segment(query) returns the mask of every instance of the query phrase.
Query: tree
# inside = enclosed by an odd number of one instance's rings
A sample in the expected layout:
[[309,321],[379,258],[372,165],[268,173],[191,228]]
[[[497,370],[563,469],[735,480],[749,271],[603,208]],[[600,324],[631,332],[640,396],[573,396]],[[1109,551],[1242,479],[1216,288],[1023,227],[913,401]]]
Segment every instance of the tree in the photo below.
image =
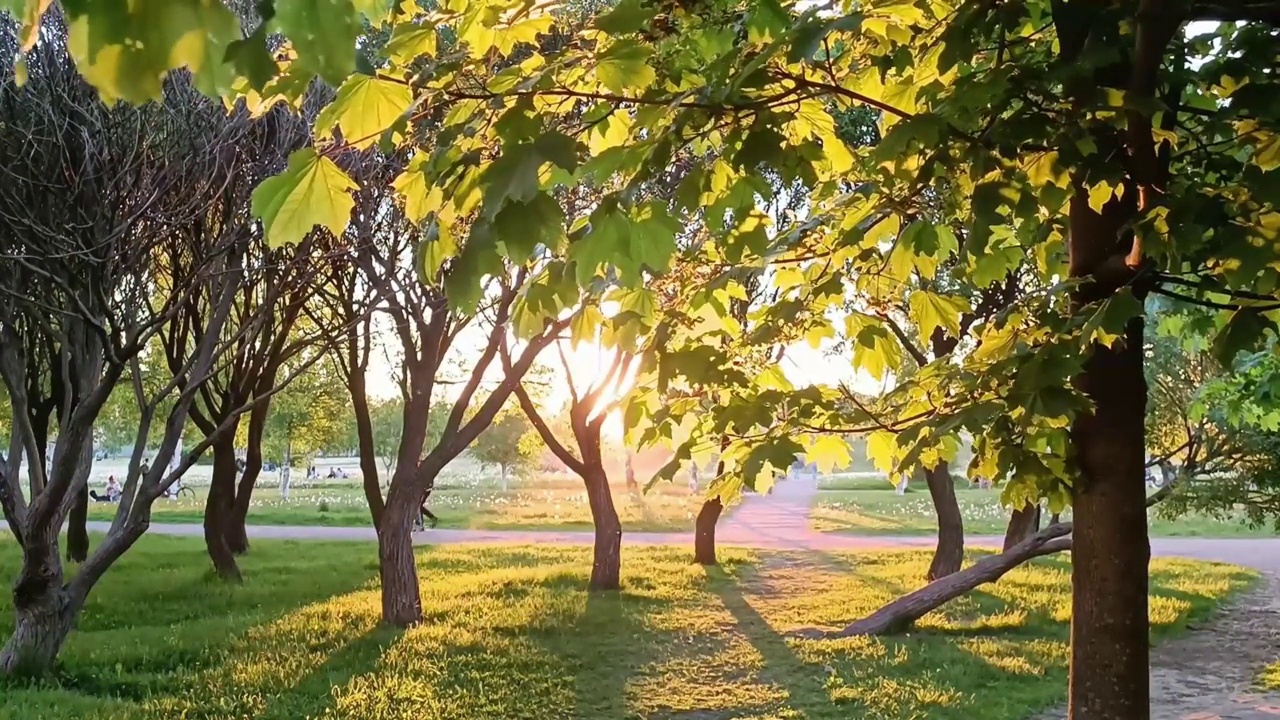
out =
[[298,375],[289,386],[272,398],[261,442],[268,456],[280,463],[280,494],[287,499],[292,466],[300,456],[307,464],[318,451],[330,444],[341,434],[342,409],[348,399],[327,363],[317,363]]
[[[0,319],[0,375],[7,390],[19,445],[12,445],[0,479],[0,503],[21,547],[21,563],[14,588],[15,628],[0,652],[0,675],[47,674],[95,583],[147,530],[151,506],[209,446],[197,443],[170,467],[201,380],[221,362],[239,330],[225,326],[243,267],[240,237],[200,243],[181,231],[194,208],[204,208],[225,179],[221,138],[191,131],[180,108],[159,104],[145,108],[105,107],[79,78],[66,53],[66,27],[49,14],[40,32],[41,44],[25,55],[26,81],[21,88],[8,80],[0,104],[0,155],[9,178],[0,200],[0,286],[7,298]],[[83,502],[92,455],[94,426],[107,400],[121,382],[129,382],[140,411],[132,459],[113,527],[68,578],[59,557],[57,537],[70,510]],[[183,361],[171,379],[149,387],[142,359],[156,352],[196,297],[209,293],[218,298],[200,322],[200,339],[184,344]],[[164,429],[151,466],[141,465],[153,420],[161,417]],[[58,396],[57,412],[33,414],[32,401]],[[4,62],[10,69],[17,55],[16,38],[6,31]],[[24,490],[15,468],[25,455],[29,482]],[[49,423],[56,423],[57,445],[48,453]]]
[[[569,425],[576,452],[558,436],[522,383],[515,388],[515,394],[522,410],[545,444],[559,460],[582,479],[586,488],[594,529],[593,563],[589,584],[591,590],[619,590],[622,529],[603,462],[602,443],[603,426],[610,414],[620,406],[625,396],[627,377],[635,366],[635,356],[620,349],[614,350],[605,367],[585,385],[580,377],[576,382],[562,347],[558,347],[564,378],[570,392]],[[576,340],[597,340],[611,329],[629,326],[632,322],[624,304],[619,318],[607,320],[595,306],[586,305],[581,317],[597,320],[589,323],[574,323],[579,333],[591,333],[588,337],[577,336]],[[510,366],[510,358],[504,355],[504,365]]]
[[540,448],[536,435],[526,419],[518,413],[507,412],[498,416],[493,423],[479,435],[470,449],[471,455],[484,464],[499,466],[503,491],[508,490],[508,475],[511,470],[526,466],[537,454]]
[[[768,389],[745,377],[755,408],[724,398],[727,469],[751,482],[766,481],[803,449],[796,436],[892,429],[910,466],[959,427],[976,435],[973,469],[985,477],[1008,478],[1003,497],[1016,506],[1047,498],[1051,511],[1074,506],[1071,713],[1074,718],[1140,718],[1148,715],[1143,349],[1145,299],[1156,292],[1223,310],[1214,345],[1224,363],[1274,331],[1275,227],[1276,112],[1269,102],[1276,3],[1143,0],[1107,5],[1055,0],[1018,4],[904,4],[875,0],[851,10],[766,3],[710,3],[678,14],[629,0],[576,33],[546,11],[497,0],[419,10],[401,3],[382,18],[394,38],[380,74],[353,73],[358,24],[354,8],[324,19],[340,30],[319,43],[298,12],[272,25],[298,41],[298,56],[275,67],[239,44],[230,64],[266,94],[296,100],[298,82],[317,74],[344,86],[326,118],[354,143],[371,143],[399,123],[407,110],[459,147],[407,169],[401,187],[410,205],[479,212],[489,220],[506,208],[539,227],[559,226],[532,210],[548,207],[536,178],[546,163],[610,191],[599,213],[568,245],[579,267],[616,269],[623,285],[641,286],[648,244],[619,241],[654,225],[655,206],[632,202],[631,183],[661,170],[684,146],[712,147],[715,158],[664,210],[682,222],[692,207],[705,208],[715,247],[732,265],[798,267],[809,289],[759,312],[766,328],[801,318],[819,338],[835,334],[825,310],[895,263],[936,268],[943,259],[938,225],[915,212],[934,192],[969,229],[960,268],[981,288],[1028,259],[1044,288],[973,332],[973,349],[949,362],[934,362],[895,388],[875,417],[833,388]],[[213,53],[175,52],[180,26],[130,46],[144,9],[84,3],[75,12],[114,20],[86,44],[82,67],[108,95],[140,99],[158,94],[158,70],[190,65],[200,83],[216,89],[225,67],[204,61],[239,37],[214,12],[207,21]],[[333,221],[350,180],[313,152],[274,186],[317,199],[307,220]],[[758,179],[762,165],[806,182],[806,210],[766,231],[755,202],[773,191]],[[879,112],[881,134],[875,148],[854,152],[836,136],[833,109],[861,105]],[[859,366],[879,367],[898,346],[888,328],[869,326]],[[950,326],[964,311],[938,294],[923,297],[921,319]],[[555,31],[577,37],[491,75],[497,59],[524,58],[538,36]],[[157,72],[123,74],[104,45]],[[273,237],[299,239],[310,225],[306,221],[277,227]],[[517,265],[533,253],[519,243],[498,253]],[[1183,28],[1193,21],[1220,21],[1210,32],[1190,35]],[[371,86],[383,88],[376,113],[363,99]],[[420,75],[417,57],[450,57]],[[577,132],[600,140],[583,148],[572,140]],[[441,42],[421,25],[448,29]],[[468,275],[473,282],[489,273],[477,264]],[[265,27],[247,48],[266,45]],[[723,359],[704,349],[703,366]]]

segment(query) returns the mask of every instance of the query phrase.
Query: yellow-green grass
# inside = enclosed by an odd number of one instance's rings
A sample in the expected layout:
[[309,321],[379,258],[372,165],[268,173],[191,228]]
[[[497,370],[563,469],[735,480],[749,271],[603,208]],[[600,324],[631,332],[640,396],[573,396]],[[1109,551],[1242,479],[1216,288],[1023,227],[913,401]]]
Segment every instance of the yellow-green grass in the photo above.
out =
[[1264,689],[1274,691],[1280,691],[1280,660],[1264,668],[1258,679],[1258,685]]
[[[724,567],[707,570],[690,563],[684,548],[625,549],[622,593],[587,594],[588,548],[448,546],[418,550],[426,621],[407,632],[378,627],[375,550],[367,543],[258,542],[244,561],[246,583],[236,588],[210,578],[198,539],[146,538],[101,581],[66,648],[56,683],[0,686],[0,718],[334,718],[475,720],[504,718],[894,718],[1013,720],[1063,700],[1068,656],[1069,565],[1065,558],[1046,558],[925,617],[911,633],[895,637],[818,641],[789,638],[786,632],[801,626],[840,626],[921,582],[929,557],[923,552],[817,555],[724,552]],[[1152,563],[1152,635],[1162,636],[1208,614],[1223,598],[1253,581],[1253,575],[1236,567],[1158,559]],[[17,566],[13,542],[0,542],[0,577],[11,578]],[[12,623],[7,594],[0,601],[0,632]]]
[[[810,517],[810,524],[816,531],[872,535],[931,535],[936,532],[936,517],[931,499],[923,484],[913,484],[906,495],[899,497],[884,476],[861,474],[854,476],[840,476],[823,480]],[[1150,532],[1153,536],[1176,537],[1275,537],[1277,532],[1271,526],[1251,527],[1242,514],[1237,518],[1221,519],[1192,513],[1172,521],[1159,516],[1154,508],[1149,513]],[[956,485],[957,498],[965,523],[966,532],[975,535],[996,535],[1004,533],[1009,511],[999,500],[1000,490],[975,488],[962,481]],[[1063,520],[1071,518],[1069,510],[1063,514]]]
[[[586,530],[593,528],[586,493],[580,480],[573,477],[540,475],[527,481],[513,481],[507,491],[487,477],[477,484],[441,484],[431,496],[429,508],[440,518],[439,528]],[[265,525],[321,525],[351,527],[369,526],[370,518],[362,488],[357,483],[325,483],[290,489],[288,500],[282,498],[277,486],[259,486],[254,492],[248,523]],[[613,484],[614,502],[626,530],[633,531],[690,531],[702,498],[681,485],[662,484],[645,493],[628,492],[622,483]],[[207,487],[193,486],[194,497],[157,501],[153,507],[152,521],[160,523],[201,523]],[[109,520],[114,512],[115,505],[93,504],[90,509],[91,520]]]

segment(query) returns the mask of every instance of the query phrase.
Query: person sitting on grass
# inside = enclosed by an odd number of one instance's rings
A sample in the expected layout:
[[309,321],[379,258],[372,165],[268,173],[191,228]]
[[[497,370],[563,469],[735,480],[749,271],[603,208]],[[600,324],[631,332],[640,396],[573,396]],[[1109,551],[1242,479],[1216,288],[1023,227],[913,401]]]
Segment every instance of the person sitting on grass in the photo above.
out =
[[110,475],[107,481],[106,487],[103,494],[99,495],[91,489],[89,493],[92,499],[98,502],[118,502],[122,493],[122,489],[114,475]]

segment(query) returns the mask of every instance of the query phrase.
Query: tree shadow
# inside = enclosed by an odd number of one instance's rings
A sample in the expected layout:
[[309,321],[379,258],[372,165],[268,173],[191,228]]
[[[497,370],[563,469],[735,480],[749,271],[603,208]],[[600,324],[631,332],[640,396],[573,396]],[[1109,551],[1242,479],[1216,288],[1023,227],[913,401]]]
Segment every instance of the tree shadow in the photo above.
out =
[[403,629],[380,625],[370,628],[329,653],[324,661],[299,678],[290,689],[277,695],[256,717],[262,720],[293,720],[300,717],[323,717],[327,710],[333,709],[337,689],[344,686],[357,676],[376,669],[385,652],[403,636]]
[[[787,640],[777,632],[750,602],[742,590],[740,582],[712,582],[711,587],[724,606],[734,618],[736,628],[756,650],[763,660],[760,678],[786,691],[786,700],[780,703],[797,713],[796,717],[806,718],[810,715],[806,707],[812,703],[826,701],[828,697],[823,677],[797,655]],[[707,568],[709,578],[724,580],[730,577],[719,568]],[[740,708],[741,711],[775,711],[783,708]],[[758,570],[752,569],[746,572],[754,574]]]

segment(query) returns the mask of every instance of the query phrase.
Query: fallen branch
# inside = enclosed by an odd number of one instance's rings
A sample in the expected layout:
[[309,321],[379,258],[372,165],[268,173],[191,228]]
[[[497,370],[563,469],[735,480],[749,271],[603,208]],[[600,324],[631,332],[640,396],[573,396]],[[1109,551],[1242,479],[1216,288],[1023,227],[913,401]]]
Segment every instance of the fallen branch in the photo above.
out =
[[898,633],[905,630],[921,617],[950,601],[984,584],[998,580],[1009,571],[1031,559],[1071,549],[1072,524],[1068,522],[1051,525],[1000,554],[984,557],[969,567],[933,582],[886,605],[872,614],[839,630],[827,631],[817,628],[806,628],[793,632],[795,636],[809,638],[840,638],[861,635],[877,635]]

